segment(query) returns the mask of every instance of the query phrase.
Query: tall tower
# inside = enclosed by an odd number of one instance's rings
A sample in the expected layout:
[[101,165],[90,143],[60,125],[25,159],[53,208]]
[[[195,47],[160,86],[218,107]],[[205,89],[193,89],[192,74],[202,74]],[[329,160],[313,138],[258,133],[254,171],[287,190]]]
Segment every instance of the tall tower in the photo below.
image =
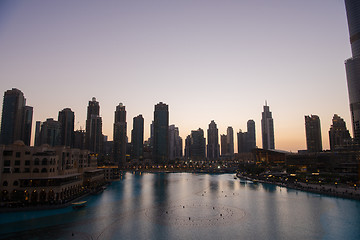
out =
[[126,162],[126,157],[127,135],[127,131],[126,112],[125,107],[121,102],[116,108],[114,122],[113,140],[114,144],[113,148],[114,160],[115,163],[119,164],[119,166],[125,166]]
[[43,144],[47,144],[51,146],[57,146],[61,145],[61,123],[57,121],[52,118],[48,118],[45,122],[42,123],[41,128],[40,135],[40,139],[41,145]]
[[345,62],[347,79],[349,98],[350,107],[354,138],[358,144],[360,141],[360,1],[356,0],[345,0],[350,39],[352,54],[352,58],[347,59]]
[[220,153],[220,152],[218,129],[216,124],[213,119],[209,125],[209,127],[207,133],[208,140],[207,149],[207,156],[208,160],[215,160],[219,159]]
[[318,116],[316,115],[312,115],[310,116],[305,116],[305,125],[306,135],[307,151],[310,152],[321,152],[322,150],[321,128],[320,124],[320,120]]
[[137,159],[139,159],[143,157],[143,152],[144,132],[144,119],[142,115],[138,115],[138,116],[133,118],[133,127],[131,139],[132,143],[132,158]]
[[169,160],[174,160],[178,158],[178,159],[182,157],[182,139],[179,135],[179,128],[174,125],[170,125],[169,128]]
[[338,150],[351,143],[351,139],[349,131],[347,130],[345,121],[339,116],[335,113],[332,120],[332,124],[330,128],[329,133],[330,147],[331,151]]
[[273,121],[272,114],[269,109],[269,106],[267,106],[267,102],[265,102],[265,105],[263,109],[262,116],[261,124],[262,126],[262,143],[263,149],[267,150],[268,149],[275,149],[274,138],[274,126]]
[[230,125],[227,129],[227,136],[226,134],[227,141],[226,139],[227,143],[228,147],[227,146],[228,153],[230,157],[234,156],[234,144],[233,129]]
[[154,119],[153,126],[154,130],[153,147],[153,159],[155,163],[164,163],[168,160],[169,154],[168,155],[169,142],[168,137],[169,120],[169,116],[168,105],[164,103],[161,102],[156,105],[155,104]]
[[247,121],[247,132],[246,137],[247,147],[247,151],[251,151],[252,149],[256,148],[256,138],[255,121],[251,119]]
[[204,137],[204,131],[200,128],[197,130],[195,130],[191,131],[190,139],[189,144],[190,144],[189,149],[189,158],[196,161],[203,160],[204,160],[205,156],[205,145],[206,141]]
[[59,111],[58,118],[59,123],[60,121],[61,127],[61,145],[66,146],[73,147],[74,145],[74,126],[75,116],[73,111],[69,108],[66,108],[61,111]]
[[7,90],[4,94],[3,101],[3,105],[1,126],[0,139],[0,144],[11,144],[17,140],[22,140],[26,145],[30,145],[31,131],[33,108],[25,105],[26,101],[22,92],[15,88],[10,89],[12,90]]
[[97,102],[95,97],[93,97],[91,102],[90,100],[89,103],[87,110],[86,131],[85,141],[86,149],[90,150],[92,152],[96,153],[100,153],[103,144],[102,125],[102,119],[99,115],[100,109],[99,102]]

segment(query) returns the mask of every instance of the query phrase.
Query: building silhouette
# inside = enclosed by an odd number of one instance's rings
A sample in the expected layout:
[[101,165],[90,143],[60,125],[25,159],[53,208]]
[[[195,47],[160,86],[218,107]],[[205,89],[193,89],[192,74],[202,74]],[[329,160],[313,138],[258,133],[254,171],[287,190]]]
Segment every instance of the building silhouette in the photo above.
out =
[[191,135],[188,136],[186,141],[188,154],[187,152],[187,158],[192,160],[197,161],[205,160],[206,155],[205,153],[205,149],[206,141],[204,137],[204,131],[200,128],[196,130],[191,131]]
[[242,132],[241,128],[237,134],[238,149],[238,153],[244,153],[249,152],[248,143],[248,133],[246,132]]
[[59,123],[60,121],[61,127],[61,145],[66,146],[73,147],[74,145],[74,128],[75,116],[73,111],[69,108],[66,108],[61,111],[59,111],[58,118]]
[[307,151],[310,152],[320,152],[323,150],[322,149],[321,126],[319,117],[316,115],[313,115],[309,116],[305,116],[305,127],[306,135]]
[[267,150],[271,149],[275,149],[274,136],[274,126],[273,121],[272,114],[269,109],[269,106],[267,106],[267,102],[265,102],[265,104],[263,108],[261,123],[262,129],[262,145],[263,149]]
[[220,156],[220,152],[219,139],[218,129],[216,123],[212,120],[207,131],[207,138],[208,142],[207,147],[207,156],[208,160],[218,160]]
[[223,134],[220,135],[221,149],[221,156],[224,157],[224,156],[228,156],[228,148],[227,139],[227,135]]
[[249,153],[252,149],[256,148],[256,138],[255,121],[251,119],[247,121],[247,138],[246,136],[247,144],[247,150]]
[[144,119],[142,115],[139,115],[133,118],[133,128],[131,137],[132,145],[132,154],[131,154],[133,159],[142,159],[143,157],[143,153],[144,133]]
[[182,139],[179,135],[179,128],[174,125],[170,125],[169,128],[169,160],[173,160],[182,158]]
[[168,134],[169,126],[169,116],[168,105],[164,103],[161,102],[156,105],[155,106],[153,126],[153,137],[152,141],[153,147],[153,159],[155,163],[164,163],[168,161],[169,153],[169,132]]
[[126,162],[127,140],[127,131],[126,112],[125,107],[121,102],[116,108],[114,120],[113,141],[113,146],[114,162],[118,164],[120,166],[125,166]]
[[47,144],[53,147],[62,145],[61,134],[61,122],[57,121],[52,118],[48,118],[45,122],[43,122],[41,126],[40,137],[40,145]]
[[0,143],[6,145],[11,144],[18,140],[23,141],[25,145],[30,145],[33,110],[33,108],[25,105],[26,103],[23,92],[15,88],[10,89],[12,90],[7,90],[4,94],[3,101],[2,118],[1,122]]
[[227,129],[227,142],[228,148],[227,146],[228,155],[231,157],[235,156],[234,155],[234,142],[233,129],[230,125]]
[[41,142],[40,137],[41,125],[41,121],[36,121],[35,131],[35,135],[34,146],[40,146]]
[[101,151],[102,146],[103,142],[102,127],[102,118],[99,116],[100,110],[99,102],[97,102],[95,97],[93,97],[91,102],[90,100],[89,103],[87,110],[86,130],[85,141],[86,149],[87,149],[94,153],[100,153]]
[[347,146],[351,144],[351,137],[349,131],[347,130],[345,121],[340,117],[336,114],[335,113],[332,120],[332,124],[330,128],[329,133],[330,149],[331,151],[340,150]]
[[354,136],[354,140],[358,143],[360,142],[360,36],[360,1],[356,0],[345,0],[350,39],[352,54],[352,58],[347,59],[345,62],[347,79],[349,98],[350,107],[352,123]]

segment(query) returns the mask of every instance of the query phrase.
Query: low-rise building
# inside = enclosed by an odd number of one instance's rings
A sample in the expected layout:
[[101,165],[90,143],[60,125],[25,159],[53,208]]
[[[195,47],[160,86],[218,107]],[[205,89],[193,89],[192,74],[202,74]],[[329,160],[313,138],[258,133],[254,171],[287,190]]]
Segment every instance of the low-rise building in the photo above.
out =
[[97,156],[91,153],[87,150],[74,149],[62,146],[56,147],[51,147],[48,145],[33,147],[26,146],[22,141],[17,141],[11,145],[0,145],[0,182],[1,186],[0,199],[1,202],[11,201],[36,204],[37,203],[60,203],[68,201],[104,184],[104,174],[102,170],[97,168]]

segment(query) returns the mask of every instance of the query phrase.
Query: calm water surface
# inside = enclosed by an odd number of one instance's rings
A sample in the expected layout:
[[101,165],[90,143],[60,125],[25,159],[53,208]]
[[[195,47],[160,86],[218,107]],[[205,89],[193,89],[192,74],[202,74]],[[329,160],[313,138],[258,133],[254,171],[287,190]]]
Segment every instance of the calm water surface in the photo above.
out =
[[87,197],[88,207],[78,210],[74,210],[70,207],[61,209],[32,212],[5,213],[0,215],[0,239],[273,239],[360,239],[360,201],[351,200],[329,197],[288,189],[266,184],[255,184],[234,179],[234,174],[213,175],[209,174],[175,173],[137,174],[126,173],[120,181],[115,182],[100,195]]

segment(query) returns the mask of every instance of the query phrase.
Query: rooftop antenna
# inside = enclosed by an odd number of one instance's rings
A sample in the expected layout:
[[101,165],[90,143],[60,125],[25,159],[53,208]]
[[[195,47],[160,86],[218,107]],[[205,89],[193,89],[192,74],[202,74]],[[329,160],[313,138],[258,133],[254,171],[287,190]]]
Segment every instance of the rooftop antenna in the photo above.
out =
[[265,106],[267,106],[267,100],[265,100]]

